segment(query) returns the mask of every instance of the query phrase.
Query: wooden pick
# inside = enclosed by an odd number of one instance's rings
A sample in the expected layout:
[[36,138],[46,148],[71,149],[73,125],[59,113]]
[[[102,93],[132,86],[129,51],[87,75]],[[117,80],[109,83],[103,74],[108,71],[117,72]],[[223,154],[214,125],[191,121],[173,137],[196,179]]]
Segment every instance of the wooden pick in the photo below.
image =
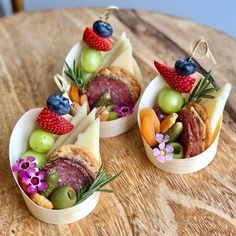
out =
[[110,16],[111,15],[116,11],[120,9],[116,6],[110,6],[106,8],[104,12],[100,17],[100,21],[101,20],[106,22]]
[[[191,58],[201,59],[206,57],[210,58],[213,62],[215,65],[216,63],[216,61],[211,52],[208,44],[207,41],[206,41],[202,39],[203,40],[198,40],[195,44],[192,50],[190,59],[189,60],[193,59]],[[204,53],[201,55],[197,56],[196,54],[199,49],[202,44],[204,47]]]

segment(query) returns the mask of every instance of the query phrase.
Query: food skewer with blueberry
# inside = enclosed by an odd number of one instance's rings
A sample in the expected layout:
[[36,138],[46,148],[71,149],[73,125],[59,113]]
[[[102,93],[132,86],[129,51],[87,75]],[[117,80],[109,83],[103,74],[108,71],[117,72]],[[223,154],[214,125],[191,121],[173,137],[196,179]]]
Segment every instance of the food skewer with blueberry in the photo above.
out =
[[[113,52],[112,50],[113,46],[113,42],[110,38],[113,33],[113,29],[108,20],[110,13],[118,8],[113,7],[107,9],[101,18],[93,23],[93,28],[86,27],[83,34],[83,40],[84,44],[79,58],[75,58],[73,62],[73,66],[70,66],[65,60],[65,74],[72,82],[69,92],[69,96],[72,102],[81,105],[86,101],[89,105],[89,109],[97,107],[99,111],[103,110],[101,117],[101,121],[109,121],[130,115],[133,113],[134,107],[141,93],[141,87],[136,77],[133,73],[133,67],[131,72],[123,67],[111,65],[108,67],[102,67],[103,58],[110,53],[111,57],[115,57],[116,54],[119,55],[123,53],[124,49],[128,49],[131,45],[125,42],[119,46],[115,47]],[[128,59],[132,61],[132,54]]]
[[[68,113],[71,109],[69,99],[59,94],[53,94],[48,97],[46,105],[40,112],[35,122],[35,128],[27,141],[29,144],[29,148],[16,162],[12,167],[12,171],[17,173],[18,181],[24,192],[36,203],[43,208],[52,209],[63,209],[71,207],[84,201],[96,191],[102,191],[111,192],[113,191],[102,188],[116,178],[120,174],[113,176],[108,176],[104,167],[100,160],[99,149],[99,118],[93,121],[88,122],[88,117],[85,112],[83,116],[81,112],[86,111],[85,107],[72,118]],[[73,144],[67,144],[67,140],[74,136],[74,131],[81,125],[82,127],[82,122],[87,123],[87,128],[74,139],[78,140]],[[92,141],[91,149],[87,149],[88,144],[84,145],[87,140],[82,139],[88,137],[94,141]],[[54,146],[56,142],[62,137],[62,141],[60,146]],[[79,117],[83,118],[81,123]],[[96,114],[93,111],[91,113]]]
[[174,67],[168,66],[154,60],[154,65],[160,74],[167,84],[157,94],[155,105],[153,108],[145,108],[140,111],[141,133],[146,142],[153,150],[153,155],[162,163],[173,159],[180,159],[193,157],[198,155],[207,149],[212,143],[216,134],[216,130],[221,118],[225,104],[231,88],[231,84],[227,84],[217,92],[213,86],[211,76],[210,78],[211,71],[197,81],[196,74],[194,74],[197,70],[197,66],[193,58],[191,57],[177,60]]

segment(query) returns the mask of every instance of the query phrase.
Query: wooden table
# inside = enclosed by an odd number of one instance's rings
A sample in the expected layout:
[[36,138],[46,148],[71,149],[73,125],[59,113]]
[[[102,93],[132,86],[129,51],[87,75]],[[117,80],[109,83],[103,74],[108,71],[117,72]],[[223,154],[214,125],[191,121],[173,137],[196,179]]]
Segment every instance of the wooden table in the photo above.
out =
[[157,73],[153,65],[153,60],[158,58],[167,63],[172,64],[178,57],[189,55],[189,46],[191,41],[204,37],[208,42],[218,63],[214,65],[208,60],[201,60],[202,70],[214,69],[213,76],[217,86],[222,86],[227,80],[234,85],[224,113],[224,122],[221,133],[217,155],[213,163],[198,173],[186,175],[174,175],[163,172],[154,167],[146,157],[137,125],[128,133],[115,138],[101,139],[101,152],[102,158],[109,172],[114,173],[124,169],[123,175],[109,186],[114,190],[114,194],[102,194],[98,206],[88,217],[76,223],[58,226],[44,224],[31,216],[14,181],[10,170],[8,156],[8,144],[10,135],[15,123],[24,112],[32,108],[44,106],[47,96],[57,90],[52,78],[54,74],[61,71],[64,59],[68,51],[82,36],[83,29],[91,24],[103,11],[99,8],[83,8],[85,9],[60,10],[32,13],[23,13],[0,20],[0,99],[1,103],[0,122],[0,143],[1,147],[0,168],[0,235],[114,235],[236,235],[236,120],[236,102],[235,98],[236,88],[236,41],[223,33],[189,21],[165,15],[143,11],[127,10],[121,10],[110,20],[114,28],[114,35],[116,39],[124,30],[133,43],[134,55],[140,65],[146,85]]

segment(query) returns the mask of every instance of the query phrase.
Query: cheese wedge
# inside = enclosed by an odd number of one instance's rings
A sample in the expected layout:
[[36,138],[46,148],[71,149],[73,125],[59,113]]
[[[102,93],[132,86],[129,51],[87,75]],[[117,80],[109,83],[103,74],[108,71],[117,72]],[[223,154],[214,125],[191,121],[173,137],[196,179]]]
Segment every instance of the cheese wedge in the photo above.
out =
[[223,113],[224,108],[232,87],[231,84],[227,83],[223,87],[216,92],[212,94],[216,98],[205,100],[201,105],[204,107],[208,114],[211,120],[211,126],[213,133],[214,133],[217,127],[217,125]]
[[109,52],[105,53],[103,57],[103,61],[102,62],[99,71],[102,68],[109,67],[113,62],[122,52],[123,50],[129,46],[131,46],[131,43],[129,39],[127,38],[125,33],[123,32],[116,42],[113,47]]
[[82,133],[79,133],[77,140],[75,143],[76,145],[80,146],[89,150],[93,153],[95,157],[98,161],[100,164],[101,157],[100,159],[99,142],[99,137],[100,121],[98,117],[96,120],[92,122],[88,128]]
[[64,145],[68,144],[72,144],[76,142],[78,134],[85,131],[93,122],[95,120],[96,110],[97,109],[93,109],[82,121],[77,127],[75,127],[63,144]]
[[112,62],[111,66],[117,66],[122,67],[129,71],[129,72],[133,73],[133,63],[132,50],[132,46],[130,45],[128,45],[118,57]]
[[73,130],[75,130],[80,124],[84,119],[86,117],[87,113],[87,106],[85,103],[81,108],[79,112],[71,119],[71,123],[74,125],[74,129],[69,133],[62,135],[58,138],[49,152],[48,154],[49,156],[51,152],[56,148],[62,146],[69,137],[73,132]]

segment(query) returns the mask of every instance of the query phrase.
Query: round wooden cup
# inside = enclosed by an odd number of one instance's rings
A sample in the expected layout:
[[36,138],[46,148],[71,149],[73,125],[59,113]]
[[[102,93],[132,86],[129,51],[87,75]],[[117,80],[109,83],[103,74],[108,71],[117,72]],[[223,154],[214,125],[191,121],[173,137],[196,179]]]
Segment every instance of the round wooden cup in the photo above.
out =
[[[137,116],[138,106],[140,99],[141,98],[139,98],[135,105],[134,110],[134,111],[131,115],[114,120],[110,121],[102,121],[100,125],[100,137],[113,137],[117,136],[126,132],[133,127],[137,120]],[[65,61],[67,62],[69,66],[73,66],[73,61],[75,60],[77,65],[79,63],[80,59],[80,55],[83,48],[85,44],[83,42],[79,42],[73,46],[66,57]],[[133,60],[133,66],[134,74],[138,80],[139,83],[141,87],[142,92],[143,90],[143,85],[142,76],[139,67],[134,59]],[[62,76],[66,79],[67,77],[64,72],[65,70],[65,64],[62,71]],[[68,84],[72,82],[68,79]]]
[[[72,207],[66,209],[56,210],[46,209],[41,207],[32,201],[25,193],[20,186],[17,179],[17,174],[13,173],[14,178],[19,188],[27,206],[32,215],[41,221],[50,224],[67,224],[72,223],[81,219],[85,217],[90,213],[91,213],[96,206],[99,200],[100,194],[99,192],[96,192],[84,201],[83,202]],[[27,149],[28,151],[28,141],[31,134],[35,128],[35,122],[42,108],[36,108],[28,111],[19,119],[14,128],[11,135],[9,147],[9,160],[12,167],[16,162]]]
[[[220,133],[220,129],[222,125],[222,118],[221,118],[214,136],[212,144],[203,152],[196,156],[190,158],[182,159],[175,159],[168,161],[164,163],[160,163],[155,157],[152,152],[152,148],[148,145],[144,138],[142,138],[144,146],[147,156],[152,163],[154,165],[160,169],[167,172],[177,174],[184,174],[196,172],[204,168],[210,164],[214,158],[216,154],[219,137]],[[156,98],[158,93],[164,86],[168,86],[164,80],[160,76],[156,76],[150,83],[146,88],[143,93],[139,106],[138,110],[138,115],[143,108],[151,107],[150,108],[154,107]],[[140,130],[140,119],[139,114],[138,117],[138,124]]]

